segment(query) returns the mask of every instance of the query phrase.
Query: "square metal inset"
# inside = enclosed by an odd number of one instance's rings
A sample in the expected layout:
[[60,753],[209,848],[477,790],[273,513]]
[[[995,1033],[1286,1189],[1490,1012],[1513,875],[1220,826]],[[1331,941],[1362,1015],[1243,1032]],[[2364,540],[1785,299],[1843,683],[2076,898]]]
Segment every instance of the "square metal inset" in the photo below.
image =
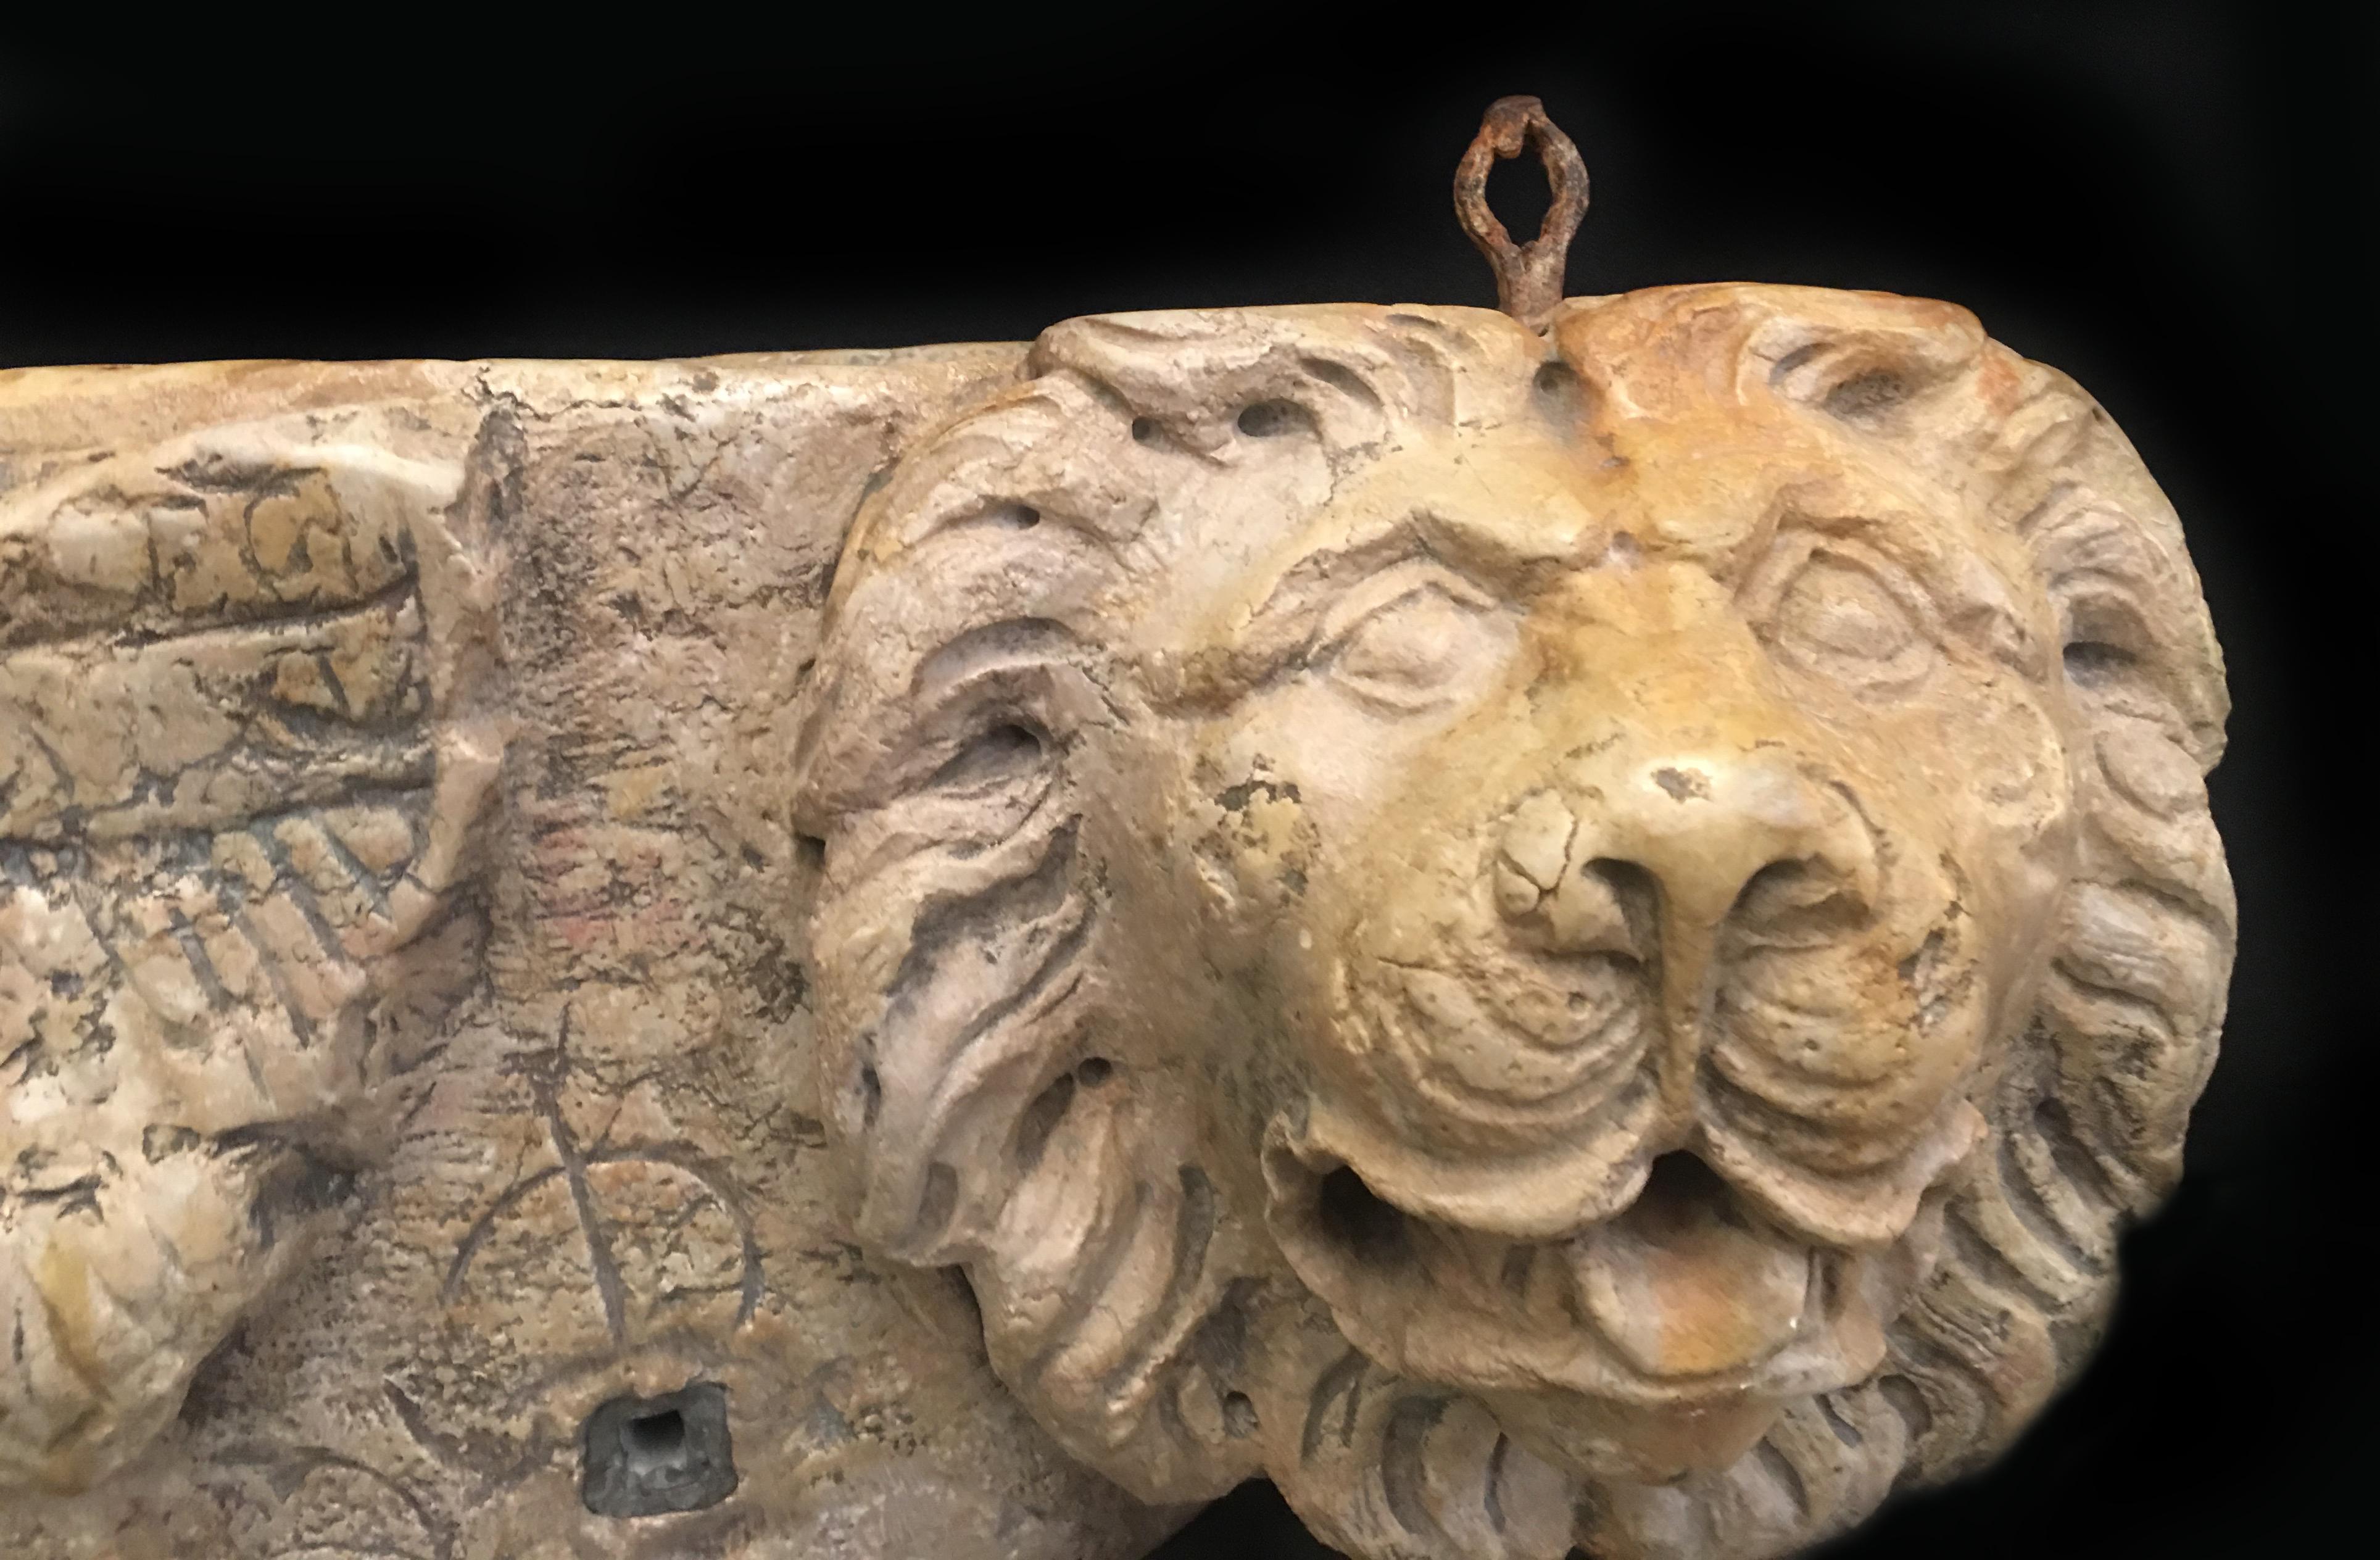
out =
[[735,1489],[738,1480],[733,1459],[723,1385],[696,1381],[674,1393],[648,1398],[623,1396],[601,1404],[585,1421],[582,1437],[582,1502],[590,1512],[626,1518],[688,1511],[718,1504]]

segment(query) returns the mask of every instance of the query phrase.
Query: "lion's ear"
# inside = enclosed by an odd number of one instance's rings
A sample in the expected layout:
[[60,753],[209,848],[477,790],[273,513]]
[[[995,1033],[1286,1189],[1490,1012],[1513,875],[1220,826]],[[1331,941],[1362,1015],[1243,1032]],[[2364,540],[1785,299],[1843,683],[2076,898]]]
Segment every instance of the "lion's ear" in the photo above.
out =
[[1573,299],[1554,316],[1553,336],[1564,361],[1597,391],[1648,417],[1689,416],[1716,389],[1744,406],[1782,400],[1868,433],[1939,436],[1943,423],[1962,420],[1959,411],[1945,407],[1970,380],[1988,341],[1977,319],[1966,309],[1936,300],[1818,288],[1730,283],[1658,288],[1611,298]]
[[1333,451],[1373,447],[1403,421],[1453,423],[1509,417],[1523,405],[1529,381],[1510,372],[1512,363],[1534,363],[1543,353],[1535,337],[1509,316],[1478,309],[1329,307],[1254,311],[1182,311],[1085,318],[1052,326],[1036,344],[1032,362],[1037,372],[1068,372],[1112,400],[1143,441],[1166,440],[1208,454],[1237,442],[1309,432]]
[[1803,289],[1766,289],[1787,294],[1794,306],[1768,314],[1750,331],[1742,365],[1776,394],[1854,427],[1891,431],[1907,405],[1967,379],[1986,342],[1980,324],[1969,311],[1950,304],[1884,295],[1820,293],[1805,298]]

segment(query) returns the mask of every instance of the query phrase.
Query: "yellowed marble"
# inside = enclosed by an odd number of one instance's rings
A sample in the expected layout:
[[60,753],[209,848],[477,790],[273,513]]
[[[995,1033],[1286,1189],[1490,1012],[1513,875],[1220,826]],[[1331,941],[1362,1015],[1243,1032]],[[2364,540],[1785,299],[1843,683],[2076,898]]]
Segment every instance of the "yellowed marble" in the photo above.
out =
[[1350,305],[1076,319],[1030,344],[650,363],[226,364],[0,373],[0,1289],[18,1342],[0,1397],[0,1548],[28,1556],[1132,1555],[1243,1478],[1269,1476],[1324,1539],[1361,1557],[1782,1554],[1998,1453],[2084,1357],[2113,1296],[2115,1232],[2168,1188],[2219,1025],[2234,912],[2200,777],[2221,750],[2222,666],[2172,511],[2098,407],[1944,303],[1747,284],[1566,300],[1536,330],[1483,310]]

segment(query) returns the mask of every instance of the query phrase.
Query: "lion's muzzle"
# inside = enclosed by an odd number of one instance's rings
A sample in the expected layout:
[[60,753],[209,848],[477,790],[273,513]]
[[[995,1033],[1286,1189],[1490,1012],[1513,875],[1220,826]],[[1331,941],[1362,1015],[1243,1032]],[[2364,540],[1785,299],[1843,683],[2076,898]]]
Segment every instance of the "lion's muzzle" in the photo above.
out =
[[[1525,798],[1503,829],[1493,867],[1495,903],[1516,944],[1557,959],[1613,954],[1653,969],[1664,1052],[1656,1064],[1663,1094],[1676,1106],[1691,1084],[1694,1057],[1710,1005],[1723,928],[1739,913],[1853,923],[1870,911],[1877,889],[1876,850],[1868,830],[1846,799],[1786,758],[1761,751],[1647,752],[1618,743],[1568,771],[1564,786]],[[1767,894],[1747,901],[1748,886],[1764,875],[1794,887],[1780,904]]]
[[[1346,1018],[1308,1035],[1330,1103],[1354,1134],[1383,1144],[1351,1153],[1402,1207],[1515,1237],[1548,1237],[1612,1216],[1654,1155],[1696,1145],[1711,1054],[1739,1018],[1730,985],[1759,960],[1867,946],[1900,960],[1927,930],[1883,912],[1885,850],[1824,738],[1768,700],[1713,676],[1665,691],[1688,718],[1662,725],[1595,716],[1552,725],[1564,749],[1498,799],[1473,802],[1475,824],[1450,830],[1437,869],[1391,877],[1333,947],[1334,1007]],[[1501,1163],[1514,1171],[1475,1189],[1461,1170]],[[1824,1048],[1804,1048],[1794,1065],[1824,1065]]]
[[[1308,1034],[1318,1064],[1311,1097],[1275,1122],[1267,1159],[1271,1225],[1285,1255],[1354,1342],[1398,1370],[1479,1393],[1514,1423],[1629,1416],[1613,1444],[1642,1444],[1652,1420],[1705,1427],[1679,1443],[1685,1461],[1731,1456],[1757,1405],[1845,1385],[1877,1368],[1888,1326],[1933,1258],[1937,1187],[1974,1140],[1975,1116],[1956,1090],[1959,1070],[1915,1059],[1965,1054],[1983,1005],[1925,997],[1958,985],[1955,872],[1900,850],[1842,775],[1857,772],[1831,736],[1719,655],[1664,664],[1665,688],[1594,678],[1572,703],[1540,701],[1533,725],[1559,746],[1517,785],[1473,802],[1473,823],[1427,865],[1357,911],[1330,969],[1342,1020]],[[1575,1463],[1602,1460],[1584,1444],[1561,1453]]]

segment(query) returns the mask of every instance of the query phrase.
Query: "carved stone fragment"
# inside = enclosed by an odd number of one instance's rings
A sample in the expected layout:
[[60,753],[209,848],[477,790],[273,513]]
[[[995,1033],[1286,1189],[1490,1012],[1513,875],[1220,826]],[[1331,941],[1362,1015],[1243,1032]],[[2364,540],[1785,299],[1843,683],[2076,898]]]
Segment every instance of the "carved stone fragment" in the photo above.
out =
[[[1962,309],[1882,295],[1728,284],[1569,299],[1500,230],[1512,310],[1339,305],[1081,318],[1022,345],[621,363],[229,364],[0,374],[0,1550],[22,1555],[1134,1555],[1241,1480],[1269,1476],[1324,1541],[1362,1557],[1773,1556],[1843,1531],[1895,1490],[1956,1476],[1996,1456],[2087,1355],[2113,1297],[2115,1234],[2168,1190],[2221,1019],[2234,908],[2200,778],[2221,750],[2223,669],[2175,517],[2120,433],[2074,384],[1993,342]],[[1494,153],[1569,143],[1501,104]]]

